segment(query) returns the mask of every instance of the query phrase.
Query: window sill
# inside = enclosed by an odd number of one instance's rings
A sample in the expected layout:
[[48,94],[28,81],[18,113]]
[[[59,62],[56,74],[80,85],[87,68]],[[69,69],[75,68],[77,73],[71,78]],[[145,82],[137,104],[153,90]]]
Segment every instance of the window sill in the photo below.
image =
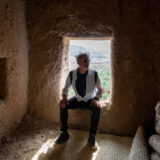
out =
[[106,108],[104,109],[110,110],[111,106],[111,104],[110,99],[106,99],[108,100],[100,100],[101,108]]

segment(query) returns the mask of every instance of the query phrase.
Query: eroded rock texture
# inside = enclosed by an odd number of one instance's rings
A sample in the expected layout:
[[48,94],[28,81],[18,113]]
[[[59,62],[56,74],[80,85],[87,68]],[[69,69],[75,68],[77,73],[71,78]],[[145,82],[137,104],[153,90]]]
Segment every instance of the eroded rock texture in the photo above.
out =
[[150,156],[149,151],[148,142],[146,136],[145,130],[144,130],[143,126],[139,126],[133,140],[132,145],[130,150],[129,159],[130,160],[150,160]]
[[158,153],[154,152],[155,153],[151,154],[151,160],[160,160],[160,155],[159,157]]
[[159,101],[156,105],[155,110],[156,111],[155,118],[155,130],[159,135],[160,133],[160,103]]
[[[88,38],[112,36],[112,54],[111,58],[112,66],[112,82],[111,109],[108,111],[105,107],[102,112],[99,129],[105,132],[123,135],[133,135],[140,124],[144,124],[148,131],[153,131],[154,127],[154,107],[159,98],[160,89],[158,84],[160,79],[159,75],[160,65],[159,47],[160,35],[160,2],[151,0],[147,1],[141,1],[137,0],[131,1],[123,0],[91,0],[85,1],[61,0],[57,1],[47,0],[40,1],[34,0],[26,0],[27,29],[29,36],[30,45],[29,60],[29,79],[28,106],[32,114],[59,124],[59,113],[58,102],[60,99],[60,93],[67,74],[63,72],[67,70],[69,57],[67,50],[68,44],[64,44],[64,37]],[[71,111],[70,117],[75,120],[69,123],[76,125],[81,125],[89,127],[90,115],[83,112],[77,112]],[[82,118],[86,114],[86,119]]]
[[28,48],[27,37],[24,11],[25,13],[23,2],[20,0],[8,0],[4,1],[0,1],[0,68],[0,97],[0,137],[9,133],[16,127],[27,110],[27,95],[28,73]]
[[159,154],[160,154],[160,135],[156,134],[153,134],[155,135],[150,136],[149,141],[150,144],[155,151]]

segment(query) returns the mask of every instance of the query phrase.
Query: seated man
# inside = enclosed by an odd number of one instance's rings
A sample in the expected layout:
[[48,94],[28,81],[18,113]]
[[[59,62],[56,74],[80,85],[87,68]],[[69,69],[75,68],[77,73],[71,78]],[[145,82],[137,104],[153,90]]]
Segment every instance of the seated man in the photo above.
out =
[[[88,140],[88,145],[89,143],[91,147],[97,147],[97,144],[95,140],[95,137],[97,130],[100,117],[100,105],[99,100],[102,96],[102,86],[97,72],[94,70],[89,69],[89,58],[88,54],[84,53],[80,53],[76,58],[77,58],[77,62],[79,66],[77,69],[70,71],[66,80],[65,86],[62,90],[62,98],[59,103],[60,111],[60,127],[61,133],[60,135],[55,142],[56,144],[60,144],[61,143],[69,138],[69,135],[67,131],[68,127],[67,123],[68,117],[68,109],[74,109],[84,107],[92,111],[91,121],[90,132]],[[75,94],[74,96],[68,99],[67,98],[69,89],[72,84]],[[95,91],[98,87],[98,91],[96,93]]]

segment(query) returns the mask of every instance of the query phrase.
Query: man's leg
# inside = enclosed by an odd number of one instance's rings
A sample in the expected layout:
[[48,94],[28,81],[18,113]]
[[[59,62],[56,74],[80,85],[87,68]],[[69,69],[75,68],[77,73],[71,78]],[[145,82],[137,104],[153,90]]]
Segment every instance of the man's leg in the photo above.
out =
[[91,99],[86,102],[85,103],[85,107],[92,111],[92,113],[90,125],[90,129],[89,133],[90,133],[88,138],[88,142],[90,145],[92,147],[97,149],[98,145],[95,139],[95,137],[97,132],[100,116],[100,108],[97,106],[91,106],[92,99]]
[[60,144],[65,141],[69,139],[69,133],[67,132],[68,126],[67,121],[68,123],[68,109],[73,109],[78,108],[79,104],[76,97],[73,97],[68,99],[69,104],[66,104],[66,106],[64,108],[60,107],[60,128],[61,132],[60,136],[56,139],[55,143],[58,144]]
[[91,119],[90,126],[90,132],[89,130],[90,134],[95,135],[96,135],[97,131],[100,118],[100,107],[96,106],[91,106],[91,103],[92,99],[88,100],[85,104],[85,107],[92,111]]
[[67,131],[68,127],[68,109],[75,109],[79,107],[79,104],[76,97],[72,97],[68,99],[69,104],[66,104],[66,107],[62,108],[61,106],[60,109],[60,130],[63,131]]

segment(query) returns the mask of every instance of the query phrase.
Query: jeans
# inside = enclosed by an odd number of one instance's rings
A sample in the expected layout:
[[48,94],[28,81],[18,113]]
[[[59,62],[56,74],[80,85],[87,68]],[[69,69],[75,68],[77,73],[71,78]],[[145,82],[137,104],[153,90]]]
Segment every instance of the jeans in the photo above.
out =
[[83,101],[78,102],[77,98],[73,96],[74,97],[69,98],[68,100],[69,104],[66,104],[66,106],[64,108],[60,107],[60,130],[63,131],[67,131],[68,127],[68,109],[84,108],[82,107],[84,107],[88,109],[92,112],[90,126],[90,131],[89,129],[90,134],[96,135],[96,134],[98,127],[100,116],[100,107],[96,106],[91,106],[91,102],[93,98],[88,100],[87,102]]

